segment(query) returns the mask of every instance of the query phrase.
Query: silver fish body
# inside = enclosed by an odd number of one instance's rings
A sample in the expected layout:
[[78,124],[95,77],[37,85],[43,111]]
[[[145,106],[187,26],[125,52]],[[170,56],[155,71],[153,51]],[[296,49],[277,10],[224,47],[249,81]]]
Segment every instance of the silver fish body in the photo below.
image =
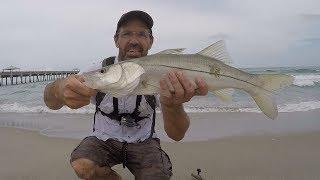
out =
[[271,119],[275,119],[278,113],[276,105],[272,97],[272,93],[276,90],[283,87],[288,86],[292,83],[293,79],[291,76],[278,74],[251,74],[228,65],[224,62],[230,61],[226,53],[223,42],[218,42],[195,54],[181,54],[182,49],[176,49],[166,50],[159,53],[138,58],[124,61],[104,68],[100,71],[90,72],[84,74],[86,85],[92,88],[97,89],[103,92],[111,93],[113,96],[118,97],[130,94],[152,94],[159,93],[159,80],[172,69],[177,69],[182,70],[192,81],[195,77],[200,76],[206,81],[209,91],[224,100],[230,100],[232,95],[232,89],[239,89],[245,91],[252,97],[263,112]]

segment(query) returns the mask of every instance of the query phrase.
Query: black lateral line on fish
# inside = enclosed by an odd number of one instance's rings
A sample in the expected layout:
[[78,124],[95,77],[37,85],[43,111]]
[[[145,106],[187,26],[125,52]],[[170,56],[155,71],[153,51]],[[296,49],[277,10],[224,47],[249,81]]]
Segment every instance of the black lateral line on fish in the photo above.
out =
[[[190,69],[179,67],[170,66],[158,64],[159,65],[149,65],[145,64],[142,66],[161,66],[170,68],[174,68],[184,70],[194,71],[198,72],[207,73],[211,74],[212,73],[204,71],[198,70]],[[273,91],[268,91],[270,90],[264,89],[264,88],[251,83],[240,79],[238,79],[234,77],[222,74],[218,74],[221,76],[227,77],[230,78],[244,82],[254,86],[262,89],[270,93],[273,93]]]

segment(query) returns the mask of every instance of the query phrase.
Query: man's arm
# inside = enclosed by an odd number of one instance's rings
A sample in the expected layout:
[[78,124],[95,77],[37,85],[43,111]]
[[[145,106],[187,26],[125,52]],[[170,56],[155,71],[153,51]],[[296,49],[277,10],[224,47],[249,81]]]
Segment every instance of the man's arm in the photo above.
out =
[[89,88],[83,84],[84,80],[81,76],[75,75],[74,75],[69,76],[69,77],[57,80],[47,85],[44,91],[44,101],[47,106],[51,109],[55,110],[59,109],[64,105],[65,105],[73,109],[76,109],[84,106],[89,104],[90,102],[90,97],[95,95],[96,91],[90,88]]
[[203,79],[199,77],[194,80],[195,83],[187,78],[187,77],[182,71],[178,71],[174,70],[160,80],[160,100],[163,116],[164,124],[164,128],[168,136],[172,139],[176,141],[180,141],[184,136],[188,128],[189,128],[190,120],[188,116],[183,107],[183,103],[189,101],[193,96],[198,95],[206,95],[208,91],[207,85]]

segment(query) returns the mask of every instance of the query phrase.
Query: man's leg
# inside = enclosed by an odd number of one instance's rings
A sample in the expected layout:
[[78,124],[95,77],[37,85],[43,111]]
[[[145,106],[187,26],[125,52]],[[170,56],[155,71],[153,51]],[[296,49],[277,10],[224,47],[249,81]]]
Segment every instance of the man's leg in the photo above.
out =
[[88,159],[82,158],[75,160],[70,164],[79,178],[87,180],[121,180],[121,178],[119,174],[114,171],[109,167],[105,166],[101,167],[99,166],[94,162]]
[[159,139],[149,139],[140,143],[128,144],[127,153],[128,157],[127,158],[128,162],[127,166],[130,171],[135,175],[136,180],[169,180],[172,175],[172,165],[170,160],[167,154],[162,150],[160,146]]
[[93,136],[91,136],[84,139],[74,150],[71,154],[70,164],[79,178],[87,180],[104,180],[108,179],[115,180],[121,179],[120,175],[119,175],[114,171],[110,168],[113,166],[120,163],[119,159],[119,155],[118,155],[120,151],[118,147],[119,146],[116,141],[106,140],[108,141],[103,141]]

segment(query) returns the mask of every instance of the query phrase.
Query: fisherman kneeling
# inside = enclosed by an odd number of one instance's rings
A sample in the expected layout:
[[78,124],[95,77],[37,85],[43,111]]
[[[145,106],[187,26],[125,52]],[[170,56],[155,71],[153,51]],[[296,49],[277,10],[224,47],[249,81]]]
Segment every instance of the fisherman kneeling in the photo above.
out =
[[[152,95],[130,95],[119,98],[112,97],[111,95],[98,92],[85,86],[81,76],[70,76],[64,79],[61,79],[47,85],[44,94],[44,99],[47,106],[52,109],[59,109],[65,105],[71,108],[76,109],[88,105],[90,101],[96,105],[96,111],[94,115],[93,128],[92,133],[79,144],[72,153],[70,162],[76,174],[82,179],[122,179],[119,175],[110,168],[117,164],[121,164],[129,169],[136,179],[169,179],[172,175],[172,165],[168,156],[161,148],[160,141],[157,137],[154,131],[155,121],[155,111],[156,107],[161,107],[163,118],[165,131],[170,138],[176,141],[182,140],[189,126],[189,118],[183,107],[183,103],[189,101],[194,95],[206,95],[208,91],[207,86],[203,79],[199,78],[195,80],[198,88],[196,92],[193,83],[180,71],[173,70],[160,80],[160,94]],[[152,31],[153,21],[149,14],[142,11],[131,11],[121,16],[118,22],[116,32],[114,36],[115,45],[119,50],[118,57],[106,59],[105,63],[110,64],[138,57],[146,56],[153,43],[153,38]],[[169,86],[173,87],[175,91],[169,90]],[[169,85],[166,79],[169,79]]]

